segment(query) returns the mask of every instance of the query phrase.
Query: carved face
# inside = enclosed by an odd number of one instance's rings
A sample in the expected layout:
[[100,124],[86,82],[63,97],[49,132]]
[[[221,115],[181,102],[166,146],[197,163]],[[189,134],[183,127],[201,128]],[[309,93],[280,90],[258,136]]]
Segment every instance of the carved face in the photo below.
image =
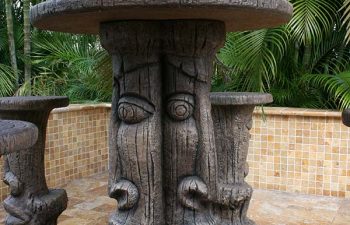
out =
[[134,124],[139,123],[147,118],[154,113],[154,106],[146,100],[140,98],[128,96],[124,96],[119,100],[118,107],[118,115],[121,120],[128,124]]
[[187,119],[193,115],[194,109],[194,99],[192,95],[186,94],[176,94],[174,95],[168,99],[167,108],[168,115],[173,119],[178,121],[182,121]]

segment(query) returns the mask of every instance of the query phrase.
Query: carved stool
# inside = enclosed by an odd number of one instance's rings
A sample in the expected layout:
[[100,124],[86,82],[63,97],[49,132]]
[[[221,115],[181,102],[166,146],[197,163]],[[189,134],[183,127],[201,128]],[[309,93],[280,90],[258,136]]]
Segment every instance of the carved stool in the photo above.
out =
[[35,144],[37,140],[38,136],[38,129],[34,124],[22,121],[0,120],[0,156],[5,155],[12,153],[29,148]]
[[44,158],[47,122],[51,110],[55,108],[67,106],[69,102],[67,97],[11,97],[7,98],[0,98],[0,119],[19,120],[31,122],[37,126],[38,130],[38,139],[34,146],[22,151],[10,154],[5,157],[5,182],[10,185],[11,194],[4,202],[4,207],[8,214],[6,221],[6,225],[53,225],[57,224],[57,217],[67,208],[67,195],[65,190],[49,190],[47,186],[45,177]]
[[270,103],[274,100],[270,94],[252,93],[211,93],[210,97],[212,105],[212,110],[214,125],[215,140],[217,152],[219,177],[218,178],[218,191],[219,195],[217,204],[214,209],[221,220],[220,224],[225,225],[233,224],[231,221],[236,221],[234,224],[255,224],[247,218],[247,213],[253,190],[249,184],[243,181],[248,174],[249,168],[247,163],[247,159],[250,136],[249,132],[252,127],[252,121],[253,111],[256,105]]
[[[118,200],[118,209],[111,215],[109,225],[238,225],[251,223],[237,219],[228,222],[227,210],[230,200],[223,199],[220,165],[222,150],[217,148],[209,94],[211,83],[212,64],[214,56],[225,40],[225,32],[277,26],[288,21],[292,13],[292,6],[285,0],[198,0],[194,1],[174,0],[155,0],[149,1],[139,0],[127,1],[113,0],[103,1],[81,0],[49,0],[34,6],[31,11],[31,18],[34,26],[42,29],[75,33],[100,34],[102,44],[112,57],[114,81],[110,130],[109,195]],[[225,184],[232,182],[228,180]]]

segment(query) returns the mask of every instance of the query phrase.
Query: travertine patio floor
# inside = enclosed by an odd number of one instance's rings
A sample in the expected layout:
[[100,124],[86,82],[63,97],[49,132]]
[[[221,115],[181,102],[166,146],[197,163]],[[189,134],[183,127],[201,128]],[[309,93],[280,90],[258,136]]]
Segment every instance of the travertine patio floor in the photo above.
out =
[[[275,191],[271,191],[255,190],[249,213],[250,218],[256,221],[257,225],[300,225],[304,224],[313,225],[350,225],[350,199],[344,199],[329,197],[321,197],[287,193]],[[69,207],[59,219],[59,225],[103,225],[107,224],[108,216],[116,206],[116,202],[106,196],[107,184],[107,174],[103,174],[89,178],[76,180],[65,186],[69,196]],[[5,216],[3,209],[0,209],[0,220],[2,224]]]

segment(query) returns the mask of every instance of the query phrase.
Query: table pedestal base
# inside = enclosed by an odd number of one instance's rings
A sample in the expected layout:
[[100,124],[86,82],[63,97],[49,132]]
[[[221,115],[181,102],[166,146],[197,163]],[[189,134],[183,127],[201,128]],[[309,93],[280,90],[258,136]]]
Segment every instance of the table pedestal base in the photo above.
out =
[[[109,195],[118,200],[118,208],[110,220],[110,225],[157,225],[211,225],[215,224],[240,225],[254,224],[245,218],[252,190],[245,182],[235,182],[229,177],[223,177],[220,167],[223,152],[215,144],[214,128],[209,94],[210,90],[213,57],[224,41],[225,33],[224,23],[216,21],[192,20],[178,20],[173,21],[128,21],[105,23],[101,25],[101,44],[112,54],[114,74],[114,89],[110,135]],[[230,170],[240,175],[240,164]],[[241,160],[245,166],[245,158],[239,157],[235,160]]]

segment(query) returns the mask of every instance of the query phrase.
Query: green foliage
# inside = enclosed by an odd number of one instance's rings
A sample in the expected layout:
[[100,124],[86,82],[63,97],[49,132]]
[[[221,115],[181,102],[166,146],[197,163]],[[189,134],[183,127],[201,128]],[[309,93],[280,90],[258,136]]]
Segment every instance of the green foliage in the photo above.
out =
[[47,32],[36,32],[33,38],[33,70],[36,75],[33,80],[33,93],[37,95],[66,95],[71,98],[71,102],[88,100],[89,101],[110,101],[110,90],[112,90],[112,74],[109,56],[102,49],[97,38],[93,36],[72,35],[59,33]]
[[330,1],[326,0],[290,0],[294,7],[294,16],[288,25],[277,28],[234,33],[229,34],[225,45],[218,55],[218,63],[216,63],[216,72],[213,82],[213,90],[230,91],[250,91],[269,92],[273,94],[275,101],[273,105],[280,106],[318,108],[341,108],[350,107],[350,90],[347,86],[349,79],[346,75],[350,69],[350,46],[344,41],[347,33],[340,19],[342,15],[341,9],[343,1],[339,0]]
[[[213,91],[248,91],[269,92],[274,95],[275,106],[286,106],[316,108],[345,108],[350,106],[350,46],[346,44],[350,39],[350,0],[290,0],[294,7],[294,15],[289,24],[277,28],[233,33],[229,33],[226,43],[217,56],[213,86]],[[0,96],[19,94],[23,95],[30,93],[31,88],[34,95],[68,95],[73,102],[90,101],[110,101],[113,82],[111,60],[107,53],[101,48],[97,37],[37,31],[32,31],[32,85],[24,83],[23,74],[25,57],[23,51],[23,1],[15,0],[13,4],[15,44],[19,70],[21,87],[18,91],[14,89],[15,80],[10,63],[4,8],[4,1],[0,1]],[[35,4],[41,1],[30,1]]]
[[11,67],[8,66],[0,63],[0,96],[6,96],[10,94],[8,93],[12,93],[13,89],[13,85],[15,81],[15,78]]
[[294,12],[293,17],[287,26],[292,38],[301,43],[306,44],[310,42],[320,42],[324,34],[332,31],[334,27],[335,21],[340,17],[338,11],[341,6],[341,0],[334,0],[330,1],[326,0],[289,0],[293,4]]
[[349,108],[350,104],[350,71],[346,71],[335,75],[325,74],[313,74],[305,75],[304,78],[308,82],[316,86],[322,87],[324,89],[329,93],[330,93],[336,102],[339,102],[339,108],[343,110],[344,109]]
[[[32,73],[32,80],[28,83],[24,83],[24,62],[29,59],[24,57],[23,46],[24,46],[23,23],[23,1],[17,0],[13,1],[14,27],[16,54],[19,70],[21,87],[17,90],[14,88],[15,80],[10,64],[6,23],[4,9],[4,1],[0,1],[0,96],[21,95],[66,95],[70,98],[72,102],[97,101],[110,101],[113,82],[111,60],[107,53],[102,49],[96,36],[73,35],[60,33],[39,31],[34,29],[31,35],[32,51],[31,55]],[[32,4],[36,4],[41,1],[31,1]]]
[[346,28],[347,31],[346,36],[346,42],[349,43],[350,41],[350,0],[344,0],[343,3],[343,5],[341,9],[343,12],[343,24]]
[[226,45],[219,53],[219,58],[223,60],[224,64],[232,68],[233,80],[240,80],[236,83],[232,83],[234,89],[241,88],[247,91],[266,91],[270,85],[271,81],[275,78],[278,71],[278,67],[277,63],[284,54],[286,43],[286,36],[283,28],[278,28],[276,29],[266,29],[250,32],[232,33],[228,34]]

